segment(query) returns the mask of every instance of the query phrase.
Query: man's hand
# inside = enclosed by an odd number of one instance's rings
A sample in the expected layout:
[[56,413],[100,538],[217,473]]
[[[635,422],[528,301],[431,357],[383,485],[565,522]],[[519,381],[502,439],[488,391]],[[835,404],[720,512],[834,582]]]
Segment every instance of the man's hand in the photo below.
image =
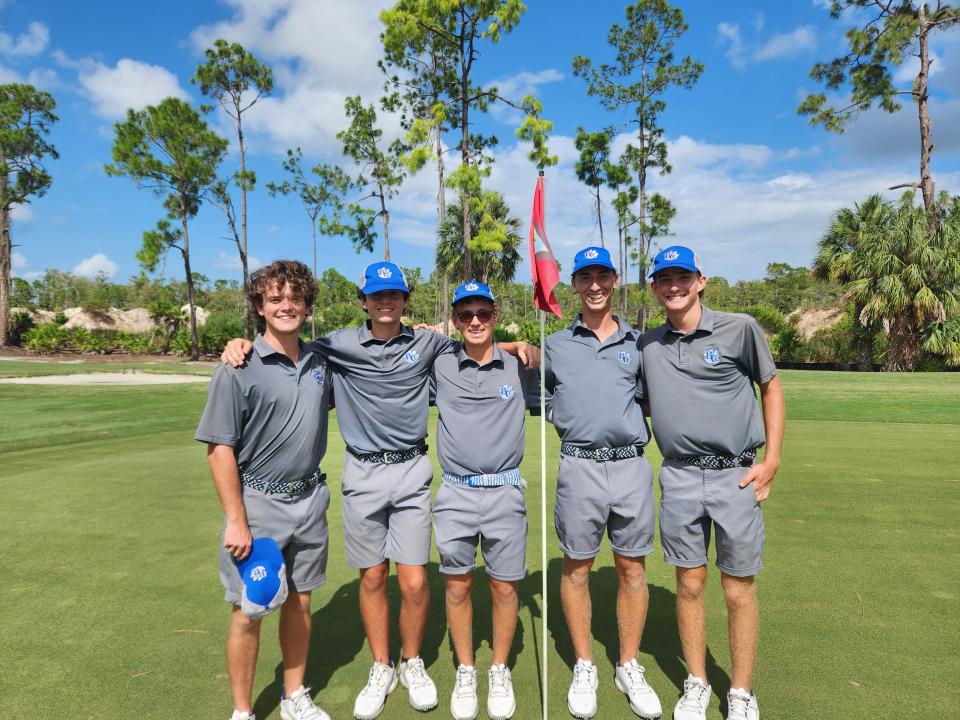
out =
[[536,346],[519,340],[516,344],[518,357],[528,369],[535,369],[539,368],[541,361],[541,354],[540,349]]
[[253,539],[245,518],[237,521],[227,521],[223,544],[227,551],[235,560],[240,561],[246,558],[251,552]]
[[249,340],[238,338],[229,341],[220,358],[223,364],[228,364],[234,367],[239,367],[245,363],[246,357],[252,351],[253,345]]
[[763,461],[752,467],[744,477],[739,484],[739,488],[744,488],[751,483],[753,483],[757,501],[762,502],[768,498],[773,480],[779,467],[779,462],[775,462],[773,458],[765,458]]

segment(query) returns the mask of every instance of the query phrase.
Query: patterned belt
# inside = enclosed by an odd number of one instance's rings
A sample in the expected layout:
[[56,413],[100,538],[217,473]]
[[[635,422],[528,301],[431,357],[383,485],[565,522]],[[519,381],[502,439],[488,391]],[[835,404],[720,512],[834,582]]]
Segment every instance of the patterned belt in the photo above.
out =
[[282,494],[293,495],[302,493],[324,483],[327,476],[318,470],[307,478],[291,482],[285,482],[277,481],[267,482],[247,474],[240,475],[242,485],[267,494]]
[[463,476],[445,472],[442,475],[442,479],[449,482],[464,485],[475,488],[490,487],[498,487],[506,485],[511,485],[524,488],[526,483],[522,480],[519,469],[512,469],[501,473],[468,475]]
[[428,447],[425,442],[421,441],[420,443],[413,447],[406,450],[398,451],[381,451],[369,453],[359,453],[348,447],[347,451],[357,459],[363,462],[389,464],[402,463],[427,453]]
[[696,455],[674,456],[668,456],[663,459],[679,463],[694,465],[702,469],[729,469],[739,467],[748,467],[752,465],[756,457],[756,450],[749,450],[739,455],[712,455],[700,456]]
[[642,456],[644,451],[642,446],[605,447],[597,448],[585,448],[573,445],[569,443],[561,443],[561,453],[568,456],[594,460],[598,462],[614,461]]

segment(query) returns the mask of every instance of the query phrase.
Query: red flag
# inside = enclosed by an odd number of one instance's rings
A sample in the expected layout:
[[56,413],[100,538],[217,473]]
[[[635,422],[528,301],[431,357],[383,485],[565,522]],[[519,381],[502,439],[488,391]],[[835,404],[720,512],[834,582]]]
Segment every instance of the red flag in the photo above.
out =
[[529,241],[528,245],[535,306],[540,310],[551,313],[558,317],[563,318],[560,306],[554,294],[554,288],[559,282],[559,270],[545,231],[545,203],[544,180],[542,174],[538,179],[535,189],[529,233]]

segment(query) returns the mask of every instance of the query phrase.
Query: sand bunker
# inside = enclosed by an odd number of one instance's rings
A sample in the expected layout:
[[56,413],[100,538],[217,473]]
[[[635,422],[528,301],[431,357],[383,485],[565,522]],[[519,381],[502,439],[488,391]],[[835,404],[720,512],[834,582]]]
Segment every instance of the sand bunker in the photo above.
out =
[[206,383],[210,382],[210,377],[197,375],[167,374],[146,373],[135,371],[124,372],[82,373],[66,375],[57,375],[11,378],[0,378],[0,383],[17,384],[84,385],[106,385],[113,386],[132,385],[194,383]]

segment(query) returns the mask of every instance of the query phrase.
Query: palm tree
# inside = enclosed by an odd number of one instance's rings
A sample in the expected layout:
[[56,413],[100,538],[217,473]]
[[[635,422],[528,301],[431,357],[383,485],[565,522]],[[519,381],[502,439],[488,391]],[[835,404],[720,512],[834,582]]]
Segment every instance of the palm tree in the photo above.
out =
[[[942,202],[939,209],[942,219],[935,232],[931,232],[924,210],[913,205],[914,193],[907,193],[896,206],[874,195],[855,210],[863,221],[857,234],[847,236],[848,244],[843,246],[841,236],[832,237],[829,231],[822,241],[815,268],[827,269],[834,278],[846,283],[847,295],[858,309],[858,320],[887,327],[888,341],[885,370],[913,370],[923,348],[948,355],[957,355],[955,325],[960,309],[960,214],[955,203],[949,208]],[[850,218],[841,212],[846,228],[851,228]]]
[[438,268],[449,275],[467,280],[474,279],[487,283],[496,280],[511,282],[521,259],[519,252],[521,220],[510,215],[510,210],[502,195],[495,191],[486,191],[470,199],[471,213],[471,226],[474,230],[470,243],[472,259],[473,278],[465,277],[465,250],[463,240],[463,207],[460,200],[447,206],[444,220],[440,226],[436,252]]
[[[855,279],[852,266],[855,253],[862,243],[867,243],[867,238],[882,232],[890,223],[892,208],[880,195],[874,194],[852,209],[844,208],[837,212],[818,246],[818,253],[813,264],[813,273],[816,277],[845,285]],[[862,303],[853,302],[853,312],[854,342],[858,356],[860,370],[869,369],[872,363],[874,339],[879,329],[875,323],[864,323]]]

